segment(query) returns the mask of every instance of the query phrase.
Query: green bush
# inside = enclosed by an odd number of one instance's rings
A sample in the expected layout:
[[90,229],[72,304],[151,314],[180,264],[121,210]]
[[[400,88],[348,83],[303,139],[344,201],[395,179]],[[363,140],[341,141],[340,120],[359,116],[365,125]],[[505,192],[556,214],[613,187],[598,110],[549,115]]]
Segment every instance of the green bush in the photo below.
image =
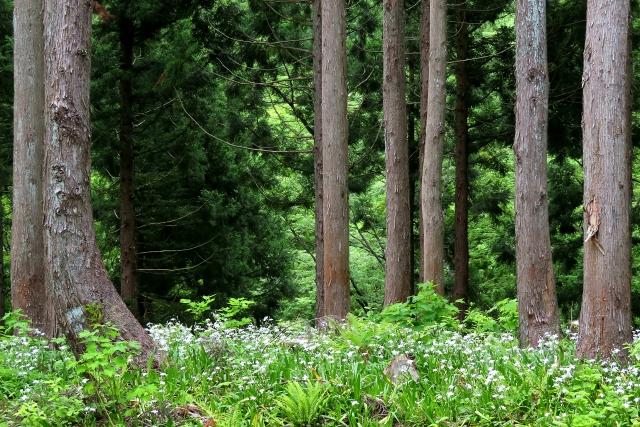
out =
[[446,325],[455,328],[459,328],[459,323],[457,317],[459,310],[455,305],[450,303],[447,299],[435,292],[433,283],[418,284],[418,293],[410,297],[407,302],[392,304],[384,308],[379,316],[380,322],[392,323],[397,325],[415,328],[419,330],[429,327]]

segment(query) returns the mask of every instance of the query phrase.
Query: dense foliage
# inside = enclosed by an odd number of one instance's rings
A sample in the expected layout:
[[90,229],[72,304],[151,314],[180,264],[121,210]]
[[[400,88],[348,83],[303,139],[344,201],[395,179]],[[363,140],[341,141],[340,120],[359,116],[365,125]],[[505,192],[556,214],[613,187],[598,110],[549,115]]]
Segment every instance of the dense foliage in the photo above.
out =
[[[306,3],[243,1],[218,2],[192,1],[177,6],[171,2],[133,3],[117,0],[102,2],[112,17],[94,19],[92,103],[93,137],[93,197],[100,246],[112,279],[119,283],[119,181],[118,138],[121,106],[118,85],[124,73],[131,73],[133,93],[136,234],[142,307],[145,320],[158,321],[181,315],[179,299],[217,294],[220,306],[227,298],[244,296],[257,302],[253,309],[256,319],[268,315],[292,318],[313,313],[313,176],[312,153],[313,112],[311,7]],[[470,80],[470,300],[486,309],[502,298],[515,296],[513,200],[513,103],[514,97],[513,4],[475,0],[466,3],[471,40],[468,60]],[[363,0],[348,4],[349,167],[353,310],[379,309],[382,299],[385,236],[384,147],[381,125],[381,8],[380,3]],[[580,144],[582,47],[584,42],[584,5],[561,1],[549,3],[549,42],[550,96],[549,178],[551,234],[560,303],[566,318],[576,318],[581,292],[581,189]],[[11,131],[11,2],[3,0],[0,4],[0,122],[1,188],[10,186]],[[418,39],[420,8],[407,3],[407,89],[413,186],[417,186],[417,143],[420,134]],[[448,273],[452,270],[454,211],[453,131],[447,130],[444,171],[445,250]],[[130,20],[134,29],[134,58],[132,71],[121,69],[120,20]],[[633,123],[635,145],[640,124],[636,101]],[[639,308],[639,282],[634,278],[634,310]],[[640,22],[633,20],[634,41],[640,37]],[[450,68],[458,61],[454,45],[450,51]],[[413,206],[417,247],[417,199]],[[449,94],[453,94],[454,77],[449,78]],[[633,202],[634,219],[639,207]],[[635,48],[634,63],[640,58]],[[640,261],[635,255],[634,270]]]
[[[213,426],[312,425],[385,426],[468,425],[597,426],[636,425],[640,414],[640,349],[637,341],[631,346],[632,360],[626,367],[614,362],[580,361],[574,357],[574,333],[568,329],[565,340],[550,335],[538,349],[520,349],[514,334],[518,324],[514,301],[503,301],[490,314],[474,309],[463,324],[456,320],[456,308],[426,288],[411,303],[392,306],[374,318],[351,318],[346,325],[336,327],[332,334],[322,334],[302,323],[264,321],[261,327],[251,325],[239,328],[229,321],[241,318],[246,307],[220,311],[190,327],[177,321],[149,326],[149,331],[167,357],[159,369],[140,371],[127,363],[135,352],[135,344],[113,341],[116,332],[104,326],[83,335],[87,351],[77,361],[63,344],[53,351],[44,339],[29,335],[25,325],[15,313],[8,316],[0,337],[0,419],[0,425],[198,425]],[[393,381],[388,367],[394,359],[408,362]]]
[[[125,425],[347,425],[351,426],[496,425],[575,426],[640,425],[640,337],[630,347],[629,364],[576,359],[572,321],[578,318],[582,288],[582,220],[581,86],[586,2],[548,1],[550,98],[549,109],[549,221],[558,294],[566,336],[549,336],[538,349],[518,349],[514,244],[514,4],[501,0],[469,0],[464,3],[470,38],[468,58],[460,58],[451,40],[449,51],[443,193],[447,292],[452,287],[455,175],[453,123],[454,65],[466,60],[469,73],[469,195],[470,305],[466,314],[422,284],[407,303],[382,308],[385,258],[385,180],[382,117],[382,4],[376,0],[347,1],[350,245],[352,316],[345,325],[333,325],[325,335],[311,328],[315,303],[312,12],[309,2],[257,0],[126,1],[104,0],[106,14],[94,16],[92,62],[92,200],[100,249],[111,279],[120,285],[120,165],[123,79],[132,82],[135,233],[142,321],[166,358],[141,370],[130,365],[138,349],[135,343],[117,341],[118,331],[104,324],[82,334],[85,352],[75,359],[62,338],[49,343],[13,311],[0,322],[0,426]],[[12,127],[12,0],[0,0],[0,223],[0,244],[9,247]],[[420,120],[419,3],[406,2],[407,97],[414,227],[413,258],[418,260],[418,201]],[[640,11],[635,3],[632,21],[634,75],[632,129],[635,158],[640,144]],[[640,319],[640,198],[633,197],[633,311]],[[409,375],[395,385],[385,371],[396,357],[405,357]],[[123,21],[131,25],[133,50],[131,70],[123,66]],[[10,310],[8,268],[2,270],[0,305]],[[640,166],[635,161],[633,182],[640,180]],[[457,29],[451,24],[448,37],[454,41]],[[5,250],[1,262],[7,266],[10,254]],[[452,4],[449,22],[457,20]]]

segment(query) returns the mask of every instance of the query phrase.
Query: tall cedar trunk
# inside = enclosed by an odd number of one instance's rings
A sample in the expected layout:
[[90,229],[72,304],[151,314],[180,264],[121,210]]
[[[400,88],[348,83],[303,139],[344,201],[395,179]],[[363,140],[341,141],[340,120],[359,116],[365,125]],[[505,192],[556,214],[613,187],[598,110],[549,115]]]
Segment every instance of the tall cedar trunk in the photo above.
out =
[[446,104],[445,95],[447,48],[446,41],[447,4],[445,0],[431,0],[430,9],[430,36],[428,102],[421,189],[422,193],[421,201],[424,229],[424,281],[435,283],[437,293],[444,294],[443,272],[444,266],[444,223],[441,196],[441,183]]
[[5,213],[3,204],[0,202],[0,319],[4,316],[5,312],[5,301],[4,294],[5,280],[4,261],[3,263],[4,255],[4,217]]
[[154,347],[148,335],[126,306],[109,280],[96,244],[90,197],[90,139],[91,127],[89,114],[91,14],[91,3],[83,0],[66,0],[62,6],[58,1],[46,0],[44,17],[46,70],[45,101],[44,205],[45,232],[46,277],[61,334],[66,335],[75,353],[83,351],[78,334],[95,322],[109,322],[119,329],[122,339],[139,341],[142,347],[141,361],[152,354]]
[[134,210],[134,186],[133,182],[134,166],[132,101],[133,46],[134,40],[133,24],[127,17],[119,20],[121,59],[120,98],[120,214],[120,238],[121,294],[123,299],[133,314],[139,317],[137,271],[135,208]]
[[313,29],[314,33],[313,46],[314,95],[314,176],[315,198],[315,250],[316,272],[316,321],[321,320],[324,316],[324,277],[323,273],[324,253],[323,207],[322,146],[322,31],[321,8],[321,0],[313,0]]
[[[428,108],[429,80],[430,29],[430,0],[422,0],[420,30],[421,34],[420,39],[420,73],[421,81],[420,104],[420,131],[419,154],[419,162],[420,176],[422,176],[424,153],[424,144],[426,140],[426,131]],[[424,221],[422,207],[420,202],[419,215],[419,246],[420,250],[419,273],[419,282],[424,282],[425,249],[424,242]]]
[[42,15],[43,5],[42,0],[22,0],[14,3],[14,100],[13,207],[11,258],[11,290],[12,308],[21,310],[32,321],[32,326],[47,332],[46,294],[45,283],[45,263],[43,243],[42,184],[43,145],[44,139],[44,48]]
[[321,6],[322,48],[321,59],[322,67],[321,96],[322,122],[322,153],[323,165],[322,178],[323,182],[324,268],[324,280],[325,316],[341,320],[345,319],[350,307],[348,209],[347,165],[348,151],[347,123],[346,60],[345,7],[344,0],[323,0]]
[[583,295],[577,349],[578,356],[583,358],[610,357],[614,349],[623,350],[623,345],[632,340],[632,320],[630,307],[631,261],[630,205],[631,193],[630,68],[630,0],[587,0],[587,30],[584,54],[583,91],[583,146],[585,225]]
[[383,99],[386,163],[387,240],[385,254],[385,276],[384,305],[406,301],[411,291],[411,239],[409,171],[404,65],[404,0],[384,0],[383,37]]
[[546,0],[518,0],[516,15],[516,81],[517,87],[515,152],[516,192],[515,199],[516,219],[515,224],[516,244],[517,283],[520,329],[520,345],[525,346],[537,346],[544,333],[559,333],[558,310],[552,260],[548,217],[547,170],[548,95],[549,91],[546,44]]
[[[416,202],[417,181],[420,175],[420,168],[419,157],[412,154],[419,151],[417,144],[415,131],[416,115],[416,108],[411,99],[407,99],[407,142],[409,153],[409,201],[410,223],[410,271],[411,283],[410,294],[415,294],[416,276],[416,251],[419,235],[415,234],[416,208],[419,213],[419,206]],[[407,63],[409,79],[410,84],[416,83],[414,77],[417,64],[409,58]]]
[[461,316],[466,310],[468,299],[469,273],[468,220],[468,158],[469,130],[468,121],[469,113],[468,96],[469,92],[467,62],[469,51],[469,33],[465,13],[467,2],[463,1],[458,5],[456,13],[456,42],[457,60],[455,68],[456,82],[455,115],[455,152],[456,172],[455,207],[454,276],[454,285],[452,295],[454,301],[463,300],[459,305]]

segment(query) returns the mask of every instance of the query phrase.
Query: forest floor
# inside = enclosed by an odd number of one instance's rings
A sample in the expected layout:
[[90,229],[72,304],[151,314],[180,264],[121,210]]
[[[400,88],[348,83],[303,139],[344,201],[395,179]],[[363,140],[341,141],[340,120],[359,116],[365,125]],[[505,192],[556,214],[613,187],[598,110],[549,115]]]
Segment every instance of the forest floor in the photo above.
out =
[[[480,332],[478,323],[475,328],[438,324],[425,327],[406,328],[383,322],[353,318],[346,325],[322,334],[302,322],[266,323],[259,327],[225,328],[208,321],[192,328],[177,322],[150,326],[148,331],[168,356],[162,369],[137,370],[128,363],[135,349],[96,332],[86,334],[87,352],[77,361],[60,340],[55,350],[43,339],[28,335],[23,323],[10,318],[0,333],[0,426],[126,425],[155,426],[191,425],[218,426],[510,426],[640,426],[640,361],[635,343],[631,348],[631,361],[626,367],[614,362],[580,361],[574,357],[574,335],[561,339],[551,336],[536,350],[521,350],[512,332]],[[389,366],[395,359],[395,373]]]

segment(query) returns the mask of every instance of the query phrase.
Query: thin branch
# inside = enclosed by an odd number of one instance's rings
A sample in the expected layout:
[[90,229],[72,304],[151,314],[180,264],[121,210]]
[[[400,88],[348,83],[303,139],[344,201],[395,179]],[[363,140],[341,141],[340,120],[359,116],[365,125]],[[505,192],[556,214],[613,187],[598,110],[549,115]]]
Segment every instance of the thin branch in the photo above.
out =
[[237,144],[232,143],[214,135],[207,131],[186,109],[181,99],[178,95],[178,99],[182,109],[184,112],[204,134],[216,140],[217,141],[232,147],[237,148],[253,151],[266,153],[279,154],[295,154],[306,153],[308,154],[314,152],[311,150],[279,150],[260,148],[250,147],[244,146]]

